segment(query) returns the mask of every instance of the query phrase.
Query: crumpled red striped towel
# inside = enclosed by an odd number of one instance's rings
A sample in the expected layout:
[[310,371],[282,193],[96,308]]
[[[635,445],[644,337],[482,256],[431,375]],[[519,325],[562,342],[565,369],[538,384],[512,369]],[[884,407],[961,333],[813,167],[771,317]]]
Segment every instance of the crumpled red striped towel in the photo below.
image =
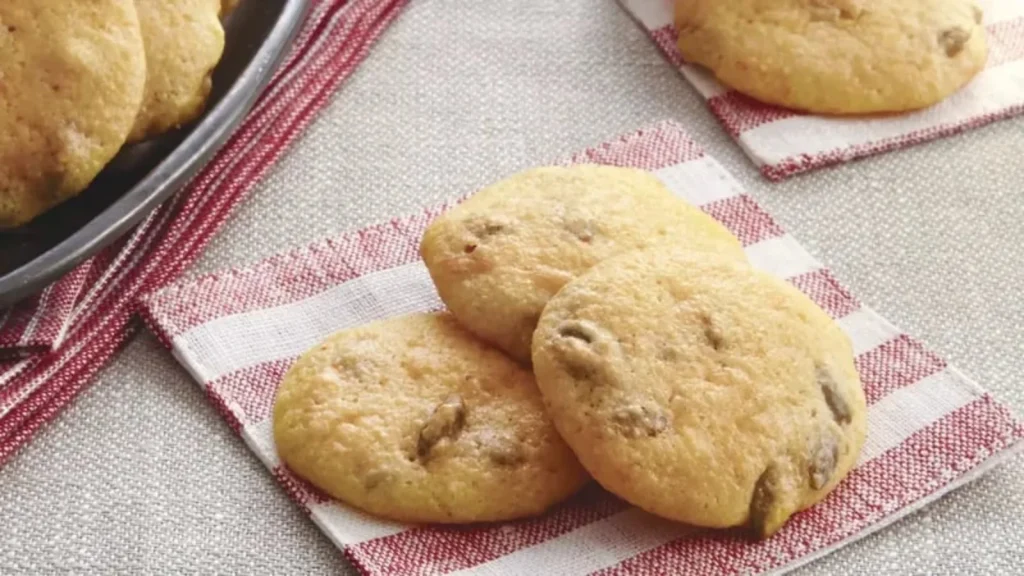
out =
[[313,0],[311,11],[286,60],[241,127],[213,159],[187,187],[144,220],[135,230],[36,296],[0,312],[0,465],[14,454],[42,426],[51,420],[88,385],[95,373],[105,365],[132,333],[137,296],[171,282],[195,259],[234,209],[328,100],[328,96],[357,68],[373,43],[405,5],[407,0]]
[[990,52],[987,67],[969,85],[943,102],[927,110],[883,118],[833,118],[804,114],[760,103],[722,86],[706,70],[685,63],[676,48],[677,33],[673,24],[673,0],[618,0],[651,36],[667,57],[706,100],[712,112],[765,176],[772,180],[780,180],[795,174],[917,144],[982,126],[1024,112],[1024,0],[977,0],[983,10]]
[[431,219],[449,206],[443,205],[285,253],[240,270],[232,270],[162,289],[143,300],[143,317],[200,385],[226,420],[323,531],[363,573],[373,576],[460,572],[476,574],[727,574],[787,570],[877,530],[974,478],[1023,445],[1024,430],[1007,409],[939,357],[861,304],[744,192],[730,176],[674,123],[664,123],[591,148],[566,160],[637,167],[653,171],[668,186],[724,223],[742,240],[753,263],[793,282],[829,312],[852,337],[869,404],[869,435],[858,467],[825,502],[797,516],[771,540],[755,544],[731,534],[699,531],[651,517],[593,487],[542,518],[503,524],[455,528],[406,526],[375,519],[333,501],[293,476],[278,460],[271,434],[271,408],[278,381],[297,356],[334,331],[391,316],[442,307],[418,254],[419,237]]

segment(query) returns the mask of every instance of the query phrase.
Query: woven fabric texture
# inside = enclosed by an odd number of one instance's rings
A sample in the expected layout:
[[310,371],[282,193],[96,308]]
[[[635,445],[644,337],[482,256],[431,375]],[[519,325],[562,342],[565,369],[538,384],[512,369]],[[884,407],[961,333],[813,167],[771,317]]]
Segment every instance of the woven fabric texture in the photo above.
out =
[[482,574],[524,574],[534,565],[553,575],[665,573],[750,574],[790,569],[883,527],[981,474],[1024,447],[1024,427],[1004,407],[942,359],[865,307],[768,215],[676,123],[666,122],[627,134],[572,156],[567,163],[597,163],[650,170],[673,192],[712,215],[740,239],[752,264],[795,284],[837,321],[851,339],[868,404],[868,436],[857,467],[825,502],[793,518],[781,532],[768,541],[755,544],[734,535],[703,533],[644,514],[598,489],[588,490],[551,513],[523,522],[493,524],[474,528],[410,527],[375,519],[334,501],[310,487],[281,464],[271,435],[273,398],[283,375],[298,355],[338,330],[413,312],[426,312],[443,307],[417,252],[426,225],[451,202],[270,257],[252,267],[225,270],[160,290],[142,300],[142,313],[148,325],[192,375],[231,428],[239,434],[285,490],[366,576],[463,573]]
[[[1024,122],[1015,118],[941,140],[773,183],[766,181],[648,36],[615,2],[590,0],[491,2],[421,0],[411,3],[349,81],[254,192],[192,270],[195,275],[252,262],[291,247],[433,205],[522,169],[665,118],[675,119],[740,182],[753,198],[863,301],[979,381],[1019,414],[1024,410],[1024,371],[1020,364],[1024,310],[1013,287],[1024,285],[1024,204],[1020,201],[1024,156]],[[263,573],[345,574],[347,561],[291,501],[154,337],[137,337],[86,393],[0,472],[0,573]],[[918,574],[951,573],[1017,574],[1024,563],[1018,537],[1024,530],[1024,462],[1020,457],[889,528],[796,571],[800,574]]]
[[758,102],[722,85],[705,69],[685,63],[676,46],[677,32],[673,24],[674,0],[620,0],[622,5],[650,35],[666,56],[705,99],[711,111],[768,179],[778,180],[803,172],[916,145],[938,138],[955,135],[1024,112],[1024,0],[980,0],[989,50],[987,65],[969,84],[942,102],[925,110],[883,118],[835,118],[801,113]]

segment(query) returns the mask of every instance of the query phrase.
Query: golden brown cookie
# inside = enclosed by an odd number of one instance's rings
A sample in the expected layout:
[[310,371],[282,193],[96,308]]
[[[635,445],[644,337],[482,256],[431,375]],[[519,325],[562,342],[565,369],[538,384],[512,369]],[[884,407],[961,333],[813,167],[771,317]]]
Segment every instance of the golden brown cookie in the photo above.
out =
[[914,0],[899,2],[880,0],[677,0],[675,14],[679,49],[685,60],[708,67],[723,84],[761,101],[798,110],[829,114],[854,114],[907,111],[926,107],[941,101],[969,82],[985,65],[987,50],[981,10],[972,0]]
[[532,374],[494,349],[480,343],[446,314],[412,314],[340,332],[301,357],[285,376],[277,394],[273,417],[275,442],[281,459],[295,472],[339,500],[382,517],[416,523],[462,523],[505,520],[538,514],[577,491],[589,479],[574,456],[558,435],[544,411]]
[[132,0],[94,0],[87,2],[70,2],[63,0],[3,0],[0,4],[0,228],[17,227],[85,189],[122,146],[131,127],[142,98],[146,72],[139,24]]
[[739,241],[714,219],[674,195],[653,174],[635,169],[586,165],[571,167],[546,167],[522,172],[482,190],[432,223],[422,238],[421,253],[442,300],[463,325],[479,337],[499,347],[519,361],[529,363],[531,336],[544,305],[563,285],[599,261],[624,252],[667,241],[717,251],[735,259],[745,259]]
[[148,73],[145,98],[129,139],[135,142],[172,130],[197,118],[203,111],[212,86],[212,72],[220,60],[224,47],[224,32],[220,20],[221,0],[135,0],[137,7],[145,44]]
[[594,478],[608,490],[653,514],[695,525],[718,528],[749,525],[761,536],[771,535],[794,513],[822,500],[853,467],[865,436],[866,405],[847,335],[805,295],[787,283],[746,265],[668,247],[658,248],[606,260],[564,287],[546,306],[533,341],[533,367],[554,424]]

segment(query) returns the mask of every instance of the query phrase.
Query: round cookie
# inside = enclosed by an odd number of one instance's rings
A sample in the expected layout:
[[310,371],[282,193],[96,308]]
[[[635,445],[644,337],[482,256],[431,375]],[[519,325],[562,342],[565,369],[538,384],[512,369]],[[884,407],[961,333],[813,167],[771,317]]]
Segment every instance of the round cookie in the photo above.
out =
[[482,339],[501,348],[519,362],[529,363],[532,332],[545,303],[566,283],[598,262],[617,254],[669,241],[723,253],[723,257],[746,259],[739,241],[714,219],[672,194],[654,175],[638,169],[585,165],[570,167],[544,167],[523,172],[485,188],[434,221],[423,234],[421,254],[442,300],[463,325]]
[[277,393],[272,424],[278,455],[292,470],[337,499],[379,516],[414,523],[465,523],[505,520],[535,515],[576,492],[589,479],[548,418],[531,373],[497,351],[477,341],[446,313],[403,316],[340,332],[302,356],[288,371]]
[[146,70],[139,24],[133,0],[93,0],[89,2],[69,2],[61,0],[5,0],[0,3],[0,183],[0,228],[18,227],[85,189],[122,147],[142,99]]
[[911,0],[904,2],[872,0],[677,0],[674,19],[679,32],[678,47],[685,60],[708,67],[723,84],[761,101],[798,110],[827,114],[856,114],[909,111],[933,105],[960,89],[986,66],[987,50],[981,9],[970,0]]
[[606,260],[563,288],[546,306],[533,340],[533,367],[548,410],[559,431],[594,478],[608,490],[651,513],[694,525],[720,528],[747,525],[763,538],[775,532],[794,513],[822,500],[853,467],[864,439],[866,407],[848,338],[827,315],[795,287],[745,264],[715,259],[669,246]]
[[224,50],[224,33],[220,18],[222,7],[221,0],[136,0],[145,46],[148,74],[145,97],[129,138],[132,143],[167,132],[191,121],[202,113],[212,87],[212,73]]

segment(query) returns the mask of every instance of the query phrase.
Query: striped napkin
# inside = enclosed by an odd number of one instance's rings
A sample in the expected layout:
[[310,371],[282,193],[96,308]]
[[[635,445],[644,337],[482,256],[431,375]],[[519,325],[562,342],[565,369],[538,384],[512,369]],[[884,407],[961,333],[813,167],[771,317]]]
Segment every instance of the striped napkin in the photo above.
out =
[[0,465],[8,459],[79,394],[133,332],[137,297],[173,281],[198,255],[235,208],[315,115],[342,81],[354,71],[377,38],[404,6],[407,0],[312,0],[312,11],[286,59],[242,126],[204,169],[179,194],[155,211],[129,234],[36,296],[0,312]]
[[[89,260],[74,269],[65,276],[36,295],[29,298],[13,307],[0,311],[0,359],[16,359],[56,349],[63,341],[89,274],[93,271],[93,261]],[[4,360],[0,360],[1,367]]]
[[668,58],[703,97],[714,115],[766,177],[777,181],[799,173],[914,145],[974,128],[1024,112],[1024,0],[977,0],[983,10],[990,53],[987,67],[966,87],[943,102],[925,110],[897,116],[865,118],[838,118],[804,114],[760,103],[720,85],[706,69],[684,63],[676,47],[677,33],[673,24],[673,0],[618,0],[648,33]]
[[700,531],[649,516],[593,486],[543,517],[519,522],[467,527],[408,526],[375,519],[330,499],[290,473],[277,457],[271,431],[271,407],[279,380],[297,356],[337,330],[401,314],[443,307],[417,254],[420,237],[429,222],[453,203],[438,206],[269,258],[248,268],[230,270],[164,288],[142,299],[142,313],[148,325],[207,393],[211,402],[289,494],[362,573],[372,576],[451,573],[492,574],[729,574],[787,570],[875,531],[978,476],[1024,444],[1024,429],[1001,404],[943,360],[860,303],[743,191],[734,179],[675,124],[665,123],[599,145],[562,161],[632,166],[652,171],[670,188],[722,222],[740,238],[752,263],[793,282],[832,315],[852,338],[869,405],[869,434],[857,469],[821,504],[796,516],[773,539],[755,544],[734,534]]

